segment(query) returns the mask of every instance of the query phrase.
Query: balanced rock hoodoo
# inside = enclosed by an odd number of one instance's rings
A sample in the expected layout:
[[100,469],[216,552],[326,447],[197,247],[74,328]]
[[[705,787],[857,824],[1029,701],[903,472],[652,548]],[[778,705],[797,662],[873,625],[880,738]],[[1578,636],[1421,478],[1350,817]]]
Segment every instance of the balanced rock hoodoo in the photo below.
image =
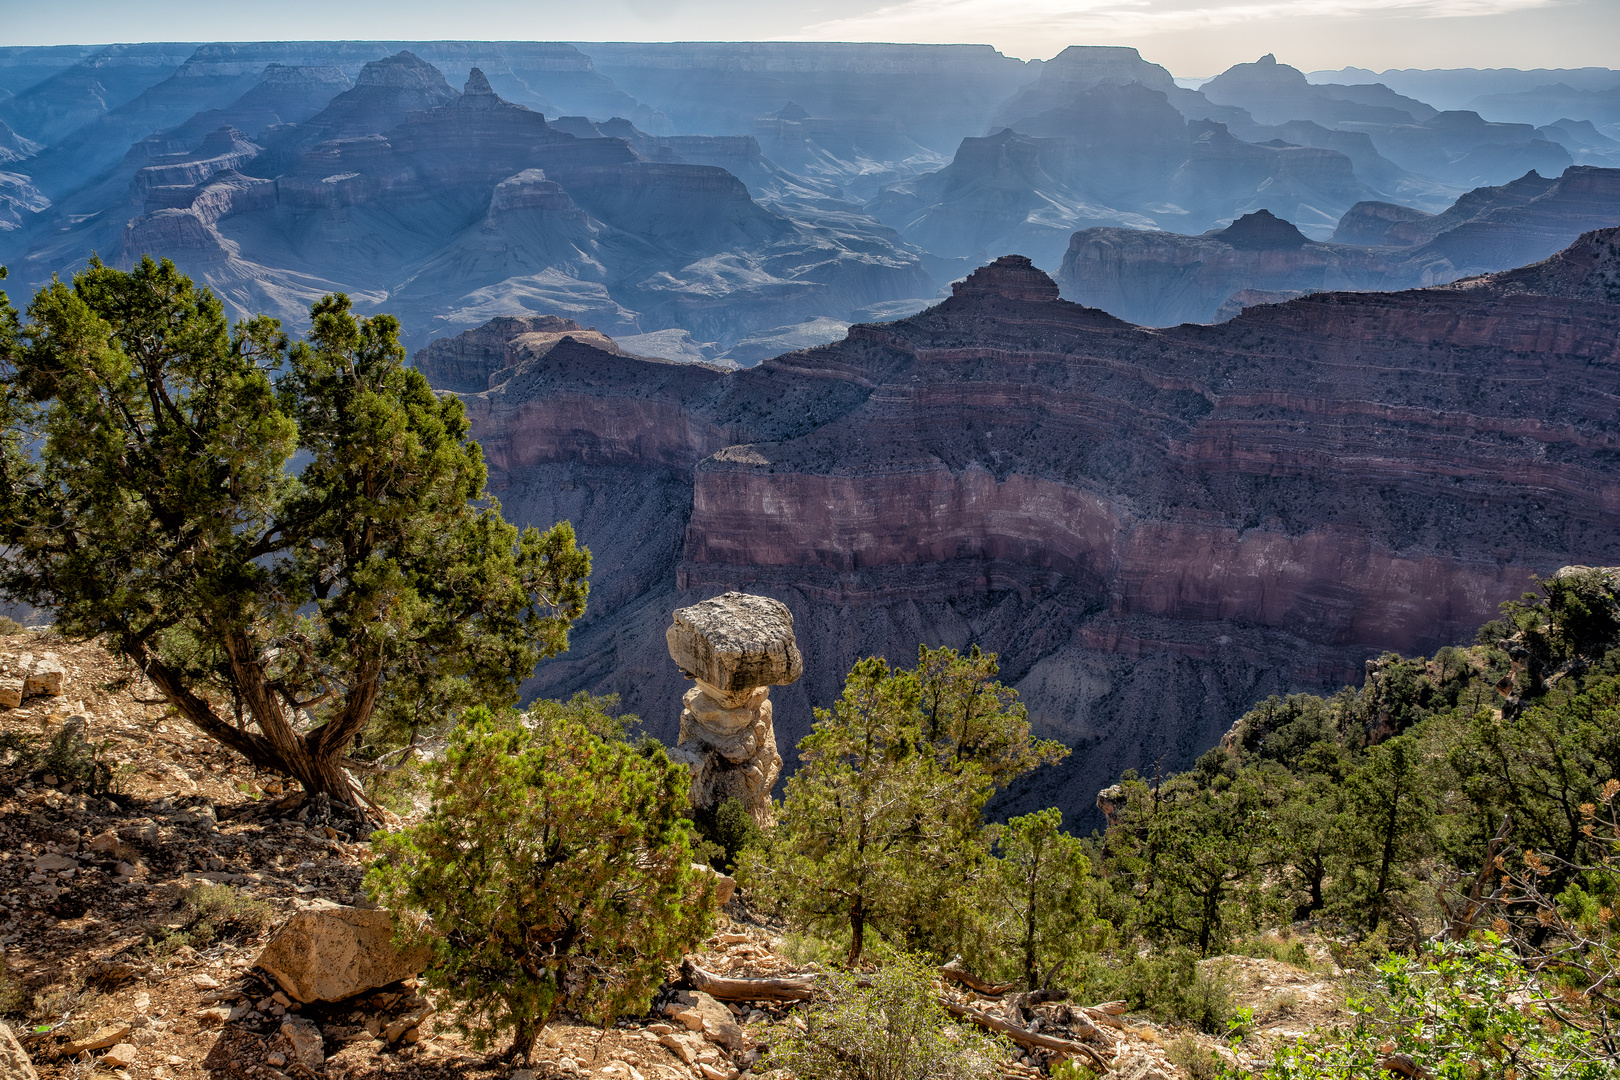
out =
[[731,592],[676,611],[666,636],[670,654],[685,675],[698,684],[684,695],[678,744],[670,757],[688,765],[692,773],[691,800],[694,807],[713,810],[726,798],[737,798],[760,825],[770,825],[770,792],[783,764],[775,742],[769,686],[794,683],[802,674],[802,658],[794,639],[792,615],[784,604],[766,597]]

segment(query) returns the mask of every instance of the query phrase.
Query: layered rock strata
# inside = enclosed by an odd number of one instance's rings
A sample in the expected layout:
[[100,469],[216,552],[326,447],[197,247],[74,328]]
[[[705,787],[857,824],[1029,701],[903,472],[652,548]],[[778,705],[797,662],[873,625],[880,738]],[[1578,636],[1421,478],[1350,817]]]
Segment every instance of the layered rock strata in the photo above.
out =
[[712,812],[725,798],[737,798],[761,827],[772,823],[770,794],[783,762],[776,745],[769,686],[795,683],[803,673],[802,658],[794,638],[792,615],[783,603],[766,597],[730,592],[676,612],[666,634],[667,647],[682,674],[697,684],[683,696],[678,743],[670,756],[691,769],[691,799],[694,806]]
[[945,302],[898,323],[853,326],[844,342],[778,357],[743,371],[649,362],[570,342],[520,366],[497,388],[465,398],[507,515],[540,524],[567,517],[594,552],[592,608],[567,653],[539,668],[529,690],[556,697],[582,688],[616,692],[667,742],[677,737],[680,678],[664,658],[667,611],[737,589],[783,601],[807,661],[805,678],[776,694],[774,723],[786,757],[861,655],[908,664],[919,642],[995,650],[1040,731],[1077,749],[1010,799],[1009,807],[1055,803],[1084,826],[1094,793],[1125,768],[1185,767],[1261,696],[1352,683],[1381,651],[1423,652],[1469,636],[1532,579],[1568,564],[1620,564],[1620,397],[1620,308],[1610,300],[1619,232],[1609,229],[1537,267],[1446,288],[1387,293],[1324,293],[1247,311],[1224,325],[1146,329],[1054,297],[1054,284],[1022,258],[1005,257],[969,276]]

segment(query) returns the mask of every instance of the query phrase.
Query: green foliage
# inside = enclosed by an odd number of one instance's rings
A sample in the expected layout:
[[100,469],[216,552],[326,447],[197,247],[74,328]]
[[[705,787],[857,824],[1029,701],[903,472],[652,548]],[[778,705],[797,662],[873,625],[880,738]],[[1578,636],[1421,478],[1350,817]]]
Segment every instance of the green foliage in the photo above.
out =
[[1031,742],[1027,718],[1013,691],[994,682],[994,656],[922,648],[917,670],[892,669],[879,657],[856,663],[833,710],[817,709],[814,731],[799,743],[800,768],[790,780],[773,829],[759,849],[746,853],[739,869],[744,881],[782,909],[797,928],[848,932],[848,963],[860,958],[868,927],[910,947],[956,952],[972,919],[971,887],[983,871],[988,852],[980,815],[996,784],[1062,755],[1061,746]]
[[184,946],[201,949],[220,941],[240,941],[257,937],[275,922],[275,913],[268,903],[223,884],[201,883],[187,888],[181,896],[171,919],[148,934],[146,945],[149,955],[160,958],[169,956]]
[[48,740],[20,731],[0,733],[0,756],[4,756],[7,766],[27,775],[54,775],[63,789],[73,785],[91,795],[106,795],[114,790],[117,773],[106,756],[110,743],[92,744],[87,740],[83,724],[63,724]]
[[715,869],[730,874],[745,851],[759,844],[763,836],[762,830],[741,801],[734,797],[727,797],[712,809],[699,809],[694,811],[694,822],[699,834],[703,839],[707,859]]
[[1223,947],[1235,932],[1252,927],[1265,907],[1259,871],[1277,837],[1275,808],[1279,800],[1260,771],[1227,772],[1222,768],[1203,786],[1195,776],[1177,777],[1155,786],[1138,780],[1126,782],[1126,804],[1108,834],[1105,851],[1115,889],[1136,897],[1133,925],[1154,940],[1195,947],[1202,956]]
[[565,522],[546,532],[514,529],[484,492],[486,469],[457,398],[436,396],[420,373],[406,368],[393,317],[356,318],[342,294],[315,303],[308,340],[291,343],[273,319],[257,318],[228,327],[220,301],[165,263],[145,259],[127,274],[94,261],[69,284],[56,282],[37,293],[21,325],[8,307],[0,316],[0,473],[0,595],[47,610],[68,637],[103,635],[149,677],[185,719],[254,763],[348,802],[359,797],[341,762],[358,738],[398,741],[477,701],[508,706],[537,660],[566,648],[568,626],[583,610],[590,562]]
[[715,907],[708,879],[692,870],[692,826],[678,811],[687,805],[687,773],[658,750],[648,754],[598,732],[609,717],[583,718],[586,708],[577,700],[566,705],[539,705],[521,722],[474,707],[453,734],[443,762],[433,767],[431,810],[422,824],[373,840],[378,857],[365,879],[372,897],[402,916],[402,935],[433,948],[426,982],[454,1003],[456,1023],[481,1049],[509,1031],[513,1055],[528,1056],[544,1026],[564,1007],[605,1025],[618,1015],[646,1009],[669,964],[707,933]]
[[1228,979],[1221,973],[1199,964],[1197,955],[1191,949],[1170,947],[1123,957],[1100,954],[1089,959],[1074,994],[1077,998],[1090,1001],[1125,1000],[1130,1010],[1148,1014],[1160,1022],[1192,1026],[1209,1033],[1220,1034],[1228,1030],[1233,1014],[1232,990]]
[[1474,942],[1435,942],[1411,957],[1394,956],[1380,964],[1365,996],[1349,1001],[1357,1020],[1351,1028],[1313,1034],[1293,1046],[1284,1045],[1262,1075],[1269,1080],[1309,1080],[1379,1076],[1384,1061],[1396,1053],[1408,1057],[1424,1074],[1447,1080],[1473,1080],[1480,1077],[1543,1077],[1567,1080],[1594,1080],[1616,1076],[1614,1057],[1586,1029],[1561,1021],[1539,1004],[1545,989],[1500,938],[1487,933]]
[[985,877],[985,899],[978,905],[988,920],[982,954],[972,966],[980,974],[994,979],[1013,978],[1029,989],[1050,988],[1079,967],[1084,957],[1107,943],[1111,926],[1097,915],[1093,881],[1083,842],[1062,832],[1062,814],[1054,808],[1011,819],[996,835],[997,856],[990,864]]
[[818,1002],[805,1012],[805,1031],[790,1034],[770,1056],[770,1066],[784,1068],[798,1076],[820,1080],[977,1080],[997,1073],[997,1064],[1008,1056],[1005,1046],[972,1028],[954,1023],[939,1004],[932,970],[916,959],[900,954],[886,958],[884,965],[858,985],[853,977],[833,971],[826,979],[827,1000]]

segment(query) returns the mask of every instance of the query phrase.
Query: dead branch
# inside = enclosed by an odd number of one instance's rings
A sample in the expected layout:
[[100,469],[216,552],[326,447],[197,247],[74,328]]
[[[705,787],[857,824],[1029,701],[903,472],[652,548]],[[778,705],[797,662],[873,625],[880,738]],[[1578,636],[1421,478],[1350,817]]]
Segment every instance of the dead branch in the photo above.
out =
[[727,978],[704,970],[688,958],[682,964],[683,978],[693,988],[720,1000],[745,1001],[800,1001],[812,999],[815,985],[814,976],[793,976],[785,978]]
[[958,957],[937,969],[939,974],[945,978],[965,986],[979,994],[989,997],[998,997],[1012,988],[1014,984],[992,984],[978,978],[964,969]]
[[[969,1021],[988,1030],[1003,1034],[1019,1045],[1028,1048],[1046,1050],[1070,1057],[1082,1056],[1088,1059],[1101,1071],[1107,1072],[1110,1064],[1094,1049],[1078,1042],[1030,1032],[978,1009],[949,1002],[941,1002],[942,1006],[952,1015]],[[1091,1028],[1097,1037],[1101,1037],[1103,1033],[1099,1029]]]

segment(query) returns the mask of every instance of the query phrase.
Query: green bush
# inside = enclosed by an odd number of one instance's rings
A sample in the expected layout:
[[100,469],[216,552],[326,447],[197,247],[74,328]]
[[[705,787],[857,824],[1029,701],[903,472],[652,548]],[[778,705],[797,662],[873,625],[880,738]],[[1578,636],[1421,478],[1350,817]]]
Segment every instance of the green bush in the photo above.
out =
[[1007,1056],[1004,1046],[976,1030],[953,1022],[937,1001],[933,972],[916,959],[902,954],[889,958],[882,968],[859,984],[850,974],[831,973],[826,985],[829,997],[805,1012],[805,1031],[788,1036],[769,1063],[811,1080],[975,1080],[1000,1074],[996,1064]]
[[713,888],[692,866],[693,828],[681,815],[687,805],[688,774],[659,750],[644,752],[616,738],[605,738],[573,707],[533,710],[525,721],[470,709],[431,774],[431,808],[425,821],[398,834],[375,837],[376,861],[365,879],[372,896],[400,916],[402,938],[430,945],[434,954],[425,981],[453,1004],[455,1024],[481,1049],[510,1031],[512,1056],[528,1056],[544,1026],[564,1007],[605,1025],[622,1013],[645,1011],[669,964],[708,933],[714,910]]

